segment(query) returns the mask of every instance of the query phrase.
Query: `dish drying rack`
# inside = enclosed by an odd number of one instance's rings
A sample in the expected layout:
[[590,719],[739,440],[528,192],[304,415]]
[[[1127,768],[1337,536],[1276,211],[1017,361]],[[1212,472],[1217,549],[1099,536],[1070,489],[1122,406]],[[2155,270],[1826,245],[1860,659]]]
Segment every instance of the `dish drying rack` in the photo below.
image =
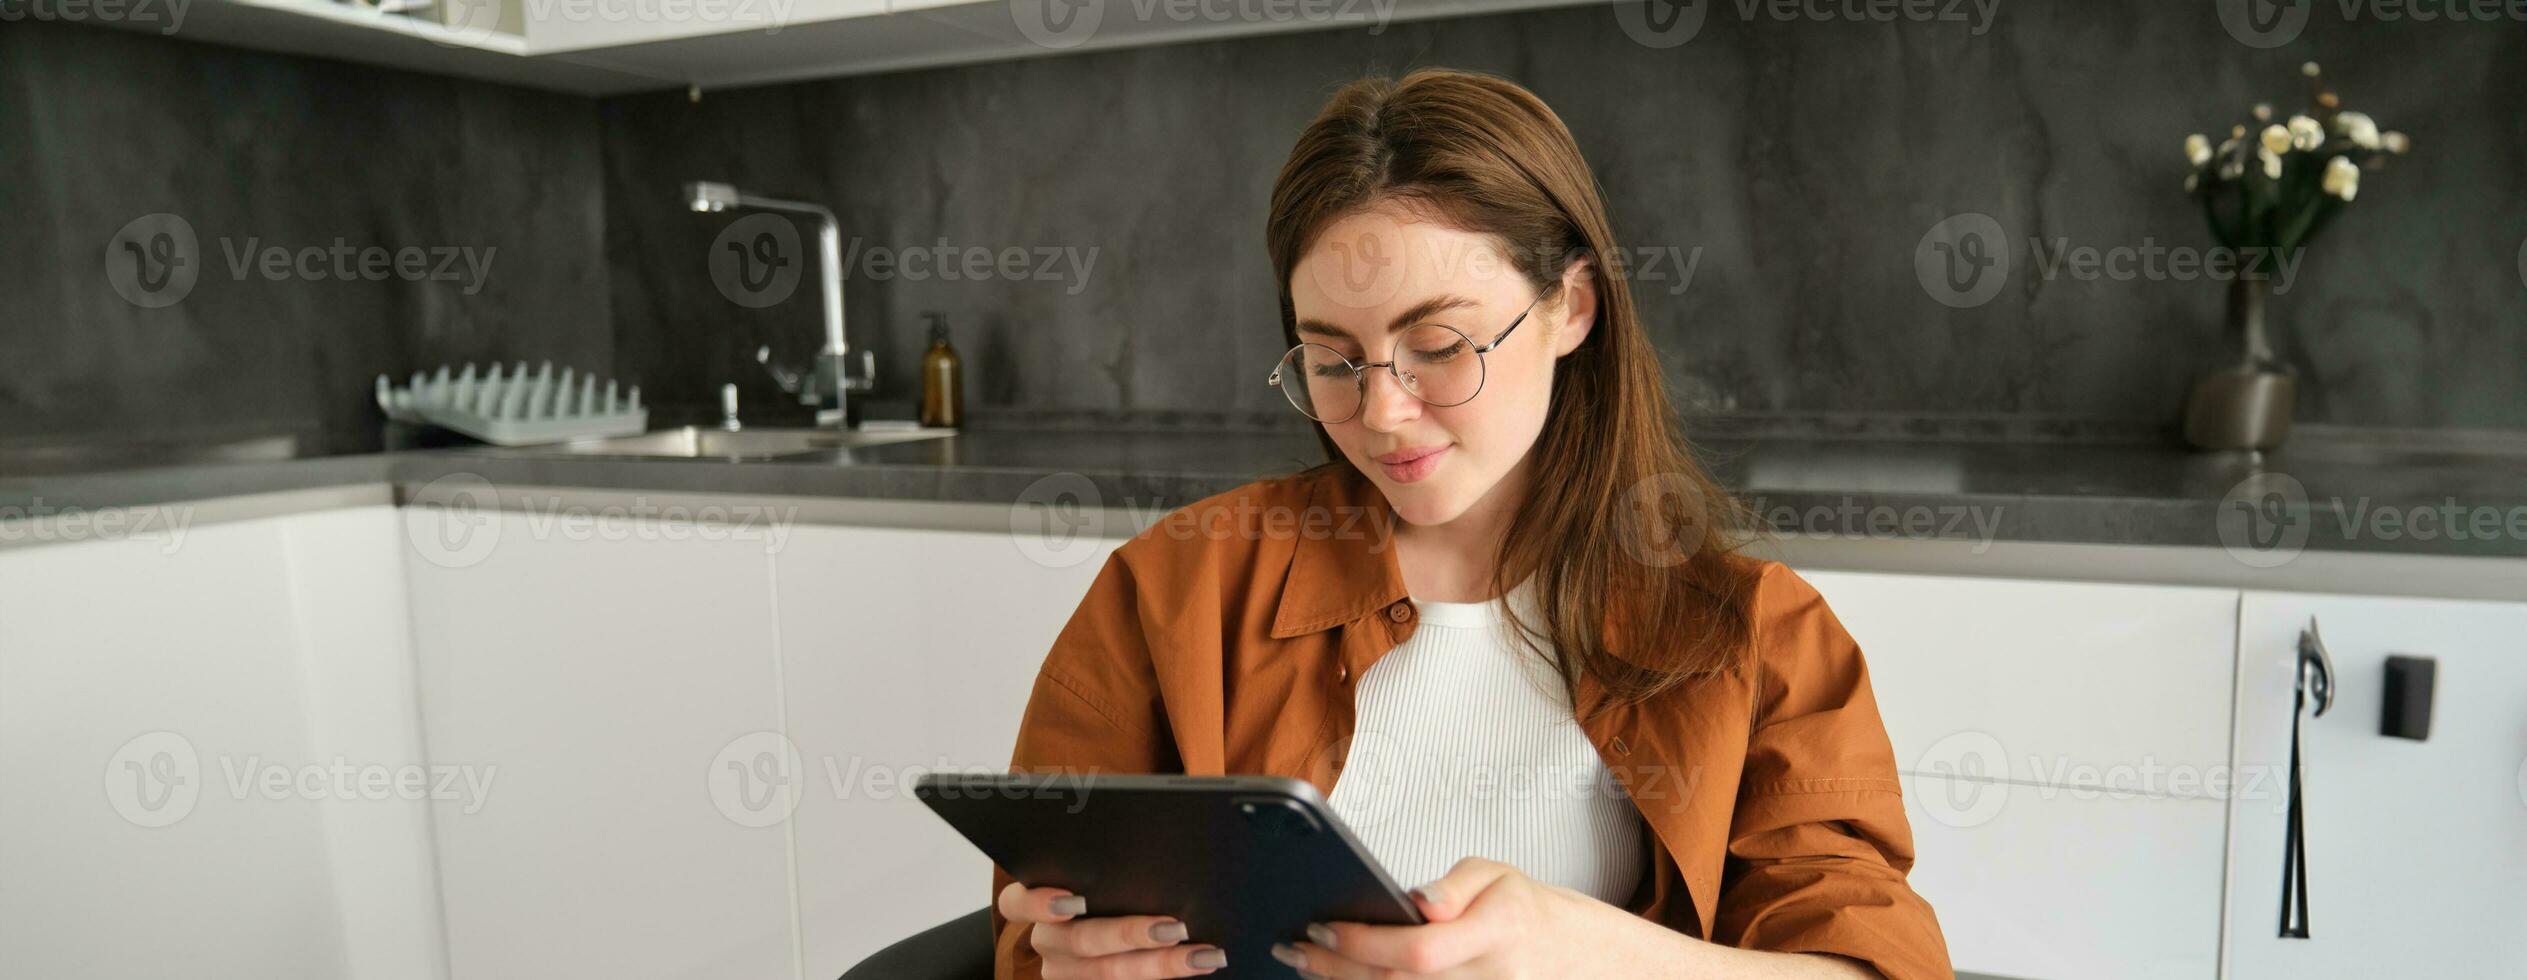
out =
[[416,372],[405,387],[395,387],[387,375],[377,377],[376,395],[379,406],[392,420],[437,425],[495,445],[516,446],[589,438],[637,434],[646,430],[647,416],[637,384],[623,398],[614,379],[603,380],[564,368],[557,378],[549,360],[530,375],[525,362],[518,362],[512,371],[495,362],[485,374],[470,362],[459,371],[443,365],[433,373]]

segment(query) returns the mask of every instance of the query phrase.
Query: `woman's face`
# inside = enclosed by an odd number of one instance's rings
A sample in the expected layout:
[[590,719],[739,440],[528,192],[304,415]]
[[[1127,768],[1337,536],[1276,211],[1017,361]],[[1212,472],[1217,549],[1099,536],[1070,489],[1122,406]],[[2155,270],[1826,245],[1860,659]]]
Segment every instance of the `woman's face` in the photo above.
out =
[[[1366,396],[1353,418],[1323,426],[1346,458],[1380,488],[1401,519],[1419,527],[1446,524],[1478,507],[1501,514],[1524,492],[1525,459],[1549,411],[1553,363],[1583,340],[1595,317],[1596,295],[1583,263],[1573,263],[1554,298],[1538,303],[1501,346],[1481,356],[1485,377],[1477,396],[1453,407],[1432,406],[1404,389],[1394,374],[1382,367],[1365,372]],[[1328,346],[1356,364],[1395,359],[1395,335],[1421,324],[1451,326],[1479,345],[1492,343],[1539,295],[1493,237],[1460,230],[1390,203],[1352,214],[1331,224],[1300,259],[1289,283],[1300,342]]]

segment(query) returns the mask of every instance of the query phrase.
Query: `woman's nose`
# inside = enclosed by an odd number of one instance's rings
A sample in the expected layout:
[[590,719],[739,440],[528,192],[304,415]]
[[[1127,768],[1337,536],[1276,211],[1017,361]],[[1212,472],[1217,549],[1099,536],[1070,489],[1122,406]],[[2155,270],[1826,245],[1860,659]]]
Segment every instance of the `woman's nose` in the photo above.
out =
[[1376,431],[1388,432],[1419,417],[1424,403],[1404,387],[1399,378],[1390,369],[1378,368],[1365,372],[1361,419],[1364,425]]

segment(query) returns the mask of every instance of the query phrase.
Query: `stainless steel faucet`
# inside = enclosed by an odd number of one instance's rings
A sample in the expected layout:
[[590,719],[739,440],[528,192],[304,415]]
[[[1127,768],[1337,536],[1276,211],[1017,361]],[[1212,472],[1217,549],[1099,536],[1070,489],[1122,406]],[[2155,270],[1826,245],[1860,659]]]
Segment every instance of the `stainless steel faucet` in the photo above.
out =
[[817,248],[823,307],[823,341],[812,366],[805,370],[791,370],[772,363],[769,346],[758,349],[757,358],[784,390],[797,395],[801,403],[815,406],[818,426],[847,427],[849,393],[871,389],[875,375],[873,351],[859,351],[857,376],[850,370],[854,358],[846,340],[843,309],[843,284],[838,221],[831,210],[819,204],[754,195],[724,183],[697,181],[684,185],[687,203],[694,212],[715,213],[739,207],[812,216],[818,221]]

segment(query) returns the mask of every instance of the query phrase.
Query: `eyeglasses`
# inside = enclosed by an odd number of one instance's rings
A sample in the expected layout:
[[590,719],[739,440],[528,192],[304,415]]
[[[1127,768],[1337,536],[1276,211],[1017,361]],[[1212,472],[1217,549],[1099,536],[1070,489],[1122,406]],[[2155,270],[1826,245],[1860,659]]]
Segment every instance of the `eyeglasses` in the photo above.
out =
[[1302,343],[1285,352],[1266,382],[1279,389],[1297,410],[1318,423],[1335,424],[1355,418],[1365,404],[1366,371],[1387,368],[1405,391],[1434,407],[1449,407],[1470,401],[1483,387],[1486,374],[1483,356],[1501,345],[1544,297],[1540,295],[1488,344],[1477,345],[1462,332],[1440,323],[1416,325],[1396,335],[1389,360],[1357,365],[1326,344]]

